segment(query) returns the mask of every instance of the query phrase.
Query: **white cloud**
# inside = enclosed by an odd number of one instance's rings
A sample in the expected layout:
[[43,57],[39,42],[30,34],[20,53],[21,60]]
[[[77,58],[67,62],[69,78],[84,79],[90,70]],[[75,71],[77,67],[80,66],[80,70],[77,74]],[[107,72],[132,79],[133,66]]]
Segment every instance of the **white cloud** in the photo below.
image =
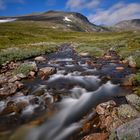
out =
[[123,20],[127,20],[136,18],[140,18],[140,4],[138,3],[132,3],[128,4],[122,3],[118,3],[114,5],[113,6],[106,10],[101,9],[99,10],[94,14],[89,15],[89,17],[88,17],[90,21],[96,23],[96,24],[100,24],[111,25]]
[[85,9],[91,9],[99,5],[101,1],[102,0],[68,0],[68,2],[66,4],[66,8],[69,9],[73,10],[78,9],[78,10]]

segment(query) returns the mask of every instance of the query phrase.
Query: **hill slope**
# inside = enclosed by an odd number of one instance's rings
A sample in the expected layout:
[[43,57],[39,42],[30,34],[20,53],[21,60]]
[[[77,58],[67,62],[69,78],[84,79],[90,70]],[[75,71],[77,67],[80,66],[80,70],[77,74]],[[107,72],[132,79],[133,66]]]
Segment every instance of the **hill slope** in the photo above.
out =
[[[88,19],[83,15],[79,13],[74,12],[70,12],[54,11],[50,11],[43,13],[33,14],[22,16],[16,17],[12,17],[12,19],[16,19],[16,21],[37,22],[42,24],[48,27],[56,29],[60,29],[68,31],[72,30],[73,31],[93,32],[107,31],[107,29],[103,27],[95,25],[95,24],[90,23]],[[4,17],[0,19],[5,19],[5,17]],[[10,19],[8,20],[11,20],[11,18],[9,17]]]

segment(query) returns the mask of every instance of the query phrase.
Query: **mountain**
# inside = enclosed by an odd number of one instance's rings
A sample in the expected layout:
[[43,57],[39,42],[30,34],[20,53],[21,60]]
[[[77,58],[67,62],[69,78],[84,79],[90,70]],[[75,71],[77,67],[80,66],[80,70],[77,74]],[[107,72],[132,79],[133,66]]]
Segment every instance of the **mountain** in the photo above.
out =
[[133,19],[131,20],[125,20],[118,23],[114,26],[116,29],[127,30],[137,30],[135,31],[140,30],[140,19]]
[[74,31],[92,32],[101,32],[108,31],[108,29],[104,27],[98,26],[89,22],[89,20],[83,15],[79,13],[73,12],[54,11],[53,11],[47,11],[49,12],[39,13],[34,13],[29,15],[14,17],[2,17],[0,18],[0,22],[2,22],[2,20],[7,20],[7,22],[14,21],[30,22],[34,22],[44,24],[48,27],[50,28],[66,30]]

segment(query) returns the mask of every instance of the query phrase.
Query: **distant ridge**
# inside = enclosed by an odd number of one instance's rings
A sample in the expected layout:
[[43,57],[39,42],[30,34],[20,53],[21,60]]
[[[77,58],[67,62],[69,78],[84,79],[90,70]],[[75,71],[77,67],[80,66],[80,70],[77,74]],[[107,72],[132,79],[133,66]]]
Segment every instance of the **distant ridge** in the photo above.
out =
[[12,17],[1,17],[0,19],[11,18],[17,19],[15,20],[17,21],[28,22],[32,21],[33,22],[39,22],[46,25],[46,26],[51,27],[55,29],[58,29],[74,31],[91,32],[104,32],[108,31],[108,29],[104,27],[95,25],[90,22],[89,21],[86,16],[85,16],[80,13],[73,12],[55,11],[51,10],[46,12],[40,13],[34,13],[27,15]]

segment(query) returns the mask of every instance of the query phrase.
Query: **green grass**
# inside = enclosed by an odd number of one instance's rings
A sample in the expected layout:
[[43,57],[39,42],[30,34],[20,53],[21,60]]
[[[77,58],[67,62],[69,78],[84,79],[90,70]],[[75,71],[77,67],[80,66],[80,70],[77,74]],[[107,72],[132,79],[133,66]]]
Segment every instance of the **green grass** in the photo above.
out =
[[[120,32],[116,33],[112,32],[104,33],[93,33],[75,32],[69,31],[65,32],[61,30],[49,28],[44,23],[32,22],[11,22],[13,23],[8,23],[0,24],[0,64],[4,63],[6,61],[17,60],[21,60],[42,54],[43,53],[49,52],[55,50],[56,43],[57,44],[66,43],[72,43],[76,44],[76,48],[78,52],[88,52],[92,55],[95,56],[99,56],[103,54],[106,50],[110,48],[114,48],[123,58],[127,57],[131,55],[135,58],[139,66],[140,66],[140,52],[140,33],[138,32]],[[35,44],[40,42],[45,42],[43,45],[39,44]],[[10,51],[9,48],[13,48]]]

